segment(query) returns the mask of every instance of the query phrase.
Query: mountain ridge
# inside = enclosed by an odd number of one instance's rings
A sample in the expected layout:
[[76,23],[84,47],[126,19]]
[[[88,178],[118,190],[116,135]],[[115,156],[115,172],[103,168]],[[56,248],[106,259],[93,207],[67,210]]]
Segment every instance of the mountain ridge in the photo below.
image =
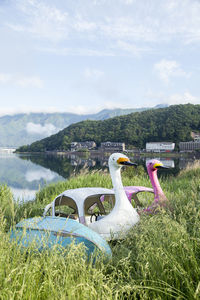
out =
[[88,120],[82,121],[71,125],[49,137],[33,143],[30,145],[20,147],[18,150],[22,152],[39,152],[59,150],[69,150],[71,142],[80,141],[80,142],[92,140],[99,146],[101,142],[109,141],[114,142],[123,142],[127,145],[132,145],[139,148],[144,148],[147,141],[148,142],[156,142],[165,141],[178,143],[181,141],[186,141],[191,140],[191,131],[200,131],[200,105],[184,104],[186,105],[175,105],[164,108],[153,109],[140,112],[137,112],[122,116],[115,117],[100,121]]
[[[145,108],[113,109],[104,109],[97,113],[91,114],[83,114],[81,115],[73,113],[67,112],[61,113],[63,112],[47,113],[43,112],[35,113],[32,112],[28,113],[21,113],[13,115],[5,115],[0,117],[0,147],[19,147],[26,144],[30,144],[36,141],[47,137],[58,132],[63,129],[75,123],[86,120],[105,120],[112,117],[128,114],[136,111],[140,111],[147,110],[153,108],[143,107]],[[156,107],[152,109],[156,109]]]

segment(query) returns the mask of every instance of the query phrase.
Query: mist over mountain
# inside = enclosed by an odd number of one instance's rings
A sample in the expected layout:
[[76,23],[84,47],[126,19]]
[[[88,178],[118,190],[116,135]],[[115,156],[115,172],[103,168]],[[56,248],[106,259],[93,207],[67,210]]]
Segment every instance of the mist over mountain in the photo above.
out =
[[[130,114],[130,113],[143,111],[148,110],[153,108],[145,107],[147,108],[127,109],[105,109],[99,112],[94,114],[80,115],[73,113],[24,113],[13,115],[8,115],[0,117],[0,147],[18,147],[22,145],[30,144],[38,140],[45,138],[54,134],[67,127],[72,124],[82,121],[87,120],[105,120],[113,117]],[[152,109],[158,109],[161,106],[157,106]]]

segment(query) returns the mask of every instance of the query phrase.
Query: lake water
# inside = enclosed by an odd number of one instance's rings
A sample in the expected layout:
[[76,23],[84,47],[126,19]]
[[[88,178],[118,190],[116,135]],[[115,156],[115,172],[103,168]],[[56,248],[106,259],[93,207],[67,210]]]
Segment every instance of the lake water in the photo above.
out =
[[[15,199],[24,200],[26,201],[34,199],[36,192],[47,184],[68,179],[70,175],[79,173],[84,168],[91,170],[107,168],[108,157],[100,156],[92,156],[88,157],[75,155],[67,156],[45,155],[46,154],[38,155],[25,155],[0,153],[0,182],[8,185],[11,189],[14,195]],[[166,173],[178,174],[179,170],[185,168],[188,163],[192,163],[195,159],[193,158],[187,159],[183,157],[178,159],[166,158],[159,158],[159,154],[154,156],[160,160],[167,166],[171,168],[162,173],[162,175]],[[132,161],[136,162],[145,166],[146,161],[150,158],[133,157]]]

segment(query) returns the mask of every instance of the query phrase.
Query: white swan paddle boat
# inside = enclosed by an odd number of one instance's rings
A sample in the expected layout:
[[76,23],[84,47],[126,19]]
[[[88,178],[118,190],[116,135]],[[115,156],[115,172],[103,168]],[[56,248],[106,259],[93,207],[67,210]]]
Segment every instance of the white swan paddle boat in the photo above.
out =
[[[45,217],[50,209],[52,216],[60,216],[72,218],[87,226],[98,233],[107,240],[122,238],[127,234],[128,230],[134,226],[140,219],[139,215],[128,199],[124,190],[121,178],[121,168],[123,165],[132,166],[136,164],[130,162],[129,158],[123,154],[119,153],[114,153],[109,158],[108,164],[113,185],[113,190],[99,187],[88,187],[66,190],[55,198],[52,203],[47,205],[44,212]],[[110,213],[106,215],[106,200],[110,203],[114,204],[114,206]],[[102,204],[101,198],[104,194],[104,204]],[[59,211],[55,209],[59,207]],[[68,210],[66,213],[66,206]],[[69,214],[69,208],[71,211]]]

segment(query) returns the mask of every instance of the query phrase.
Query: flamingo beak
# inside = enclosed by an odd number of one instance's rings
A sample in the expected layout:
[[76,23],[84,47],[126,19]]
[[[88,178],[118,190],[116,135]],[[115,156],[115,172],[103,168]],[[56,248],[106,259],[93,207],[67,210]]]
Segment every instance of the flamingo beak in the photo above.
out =
[[167,169],[169,168],[165,166],[161,163],[155,163],[153,166],[154,169]]
[[133,166],[137,166],[137,164],[135,163],[130,162],[130,160],[126,158],[119,158],[117,161],[118,164],[122,165]]

